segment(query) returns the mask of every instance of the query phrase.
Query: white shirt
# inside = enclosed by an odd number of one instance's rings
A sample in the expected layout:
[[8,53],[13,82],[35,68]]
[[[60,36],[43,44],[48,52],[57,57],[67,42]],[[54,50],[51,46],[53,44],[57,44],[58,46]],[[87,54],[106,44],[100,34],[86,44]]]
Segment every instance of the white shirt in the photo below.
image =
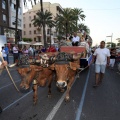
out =
[[107,57],[110,57],[110,53],[109,49],[105,48],[101,49],[102,48],[97,48],[94,53],[93,55],[96,56],[96,60],[95,64],[104,65],[106,65],[107,61]]
[[30,52],[33,54],[33,50],[31,46],[28,50]]
[[0,60],[0,65],[1,67],[2,63]]
[[76,43],[74,42],[79,42],[80,38],[81,37],[77,36],[75,38],[75,35],[72,39],[72,42]]
[[84,42],[80,42],[80,46],[84,46],[86,49],[88,53],[89,51],[89,44],[87,42],[83,41]]
[[13,53],[18,53],[18,49],[15,47],[13,47]]
[[2,51],[2,56],[4,57],[8,56],[7,55],[4,49]]

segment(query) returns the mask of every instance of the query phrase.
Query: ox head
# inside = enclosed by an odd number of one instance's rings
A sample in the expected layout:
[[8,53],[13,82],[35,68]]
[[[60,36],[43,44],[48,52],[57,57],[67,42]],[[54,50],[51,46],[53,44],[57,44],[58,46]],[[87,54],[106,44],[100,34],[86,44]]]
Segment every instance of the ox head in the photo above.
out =
[[30,88],[30,84],[32,83],[34,76],[35,78],[36,72],[38,72],[43,68],[41,66],[31,65],[30,64],[29,71],[30,72],[27,72],[27,68],[21,68],[21,70],[19,69],[20,72],[22,70],[23,73],[24,71],[24,77],[23,75],[22,80],[20,84],[20,88],[26,90]]
[[77,55],[71,54],[73,55],[68,56],[67,57],[65,53],[65,55],[66,57],[64,61],[64,56],[62,56],[62,60],[59,59],[61,59],[60,55],[59,58],[54,58],[58,60],[56,61],[55,62],[55,63],[50,66],[50,70],[51,69],[56,71],[57,80],[56,85],[61,88],[62,88],[67,86],[67,82],[70,78],[70,75],[73,75],[74,78],[76,71],[80,66],[79,63],[80,65],[79,61],[81,56],[81,54]]
[[56,79],[57,82],[56,83],[57,87],[63,88],[67,86],[67,82],[69,79],[70,75],[73,75],[73,78],[75,74],[77,69],[80,67],[79,63],[69,62],[70,63],[62,64],[57,64],[55,63],[50,66],[50,70],[51,69],[56,71],[57,81]]
[[31,68],[30,67],[22,68],[18,67],[20,68],[17,68],[18,73],[23,77],[24,76],[31,71]]

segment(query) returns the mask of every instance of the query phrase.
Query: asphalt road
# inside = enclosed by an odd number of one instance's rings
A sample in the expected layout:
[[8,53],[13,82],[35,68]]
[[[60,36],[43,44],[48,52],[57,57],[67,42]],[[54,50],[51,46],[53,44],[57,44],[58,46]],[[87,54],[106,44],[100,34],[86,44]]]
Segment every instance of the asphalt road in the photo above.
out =
[[[33,105],[33,93],[31,88],[30,91],[26,93],[17,92],[10,80],[10,79],[5,69],[0,77],[0,105],[3,109],[3,111],[0,115],[0,120],[119,120],[120,118],[120,101],[119,103],[120,97],[120,93],[119,95],[120,87],[120,74],[118,74],[116,68],[115,70],[107,69],[106,72],[103,82],[99,87],[95,89],[91,86],[94,84],[95,77],[94,70],[94,65],[91,65],[90,69],[88,69],[80,73],[80,78],[77,78],[74,83],[72,87],[70,95],[71,99],[68,103],[64,101],[64,97],[65,93],[60,93],[57,89],[54,82],[53,81],[52,88],[52,98],[47,98],[47,91],[48,91],[47,87],[38,89],[38,101],[37,105]],[[17,72],[15,67],[9,69],[11,74],[17,85],[19,88],[20,80],[20,76]]]

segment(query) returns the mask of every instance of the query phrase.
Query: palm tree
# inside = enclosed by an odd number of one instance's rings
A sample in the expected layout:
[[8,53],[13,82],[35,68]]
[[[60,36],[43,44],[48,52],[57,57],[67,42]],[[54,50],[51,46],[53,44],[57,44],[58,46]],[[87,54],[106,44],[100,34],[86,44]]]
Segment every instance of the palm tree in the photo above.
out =
[[[34,25],[40,27],[38,28],[43,27],[43,22],[44,20],[44,25],[47,26],[49,26],[51,29],[54,25],[54,21],[53,20],[52,13],[46,10],[45,12],[38,11],[36,14],[37,17],[32,20]],[[43,34],[45,38],[44,40],[44,44],[46,48],[46,40],[45,42],[46,38],[46,32]],[[44,30],[45,32],[45,29]]]
[[72,11],[74,13],[72,13],[76,20],[76,29],[78,25],[78,21],[82,20],[83,21],[84,21],[86,16],[82,13],[85,12],[83,10],[78,8],[76,8],[72,9]]
[[87,26],[82,23],[78,25],[79,30],[83,30],[87,33],[85,34],[90,34],[90,29],[87,27],[89,26]]
[[66,8],[65,10],[64,8],[60,15],[59,14],[56,18],[56,23],[57,31],[60,33],[66,33],[66,40],[67,38],[67,34],[70,33],[70,30],[75,27],[75,18],[72,14],[72,9],[70,8]]

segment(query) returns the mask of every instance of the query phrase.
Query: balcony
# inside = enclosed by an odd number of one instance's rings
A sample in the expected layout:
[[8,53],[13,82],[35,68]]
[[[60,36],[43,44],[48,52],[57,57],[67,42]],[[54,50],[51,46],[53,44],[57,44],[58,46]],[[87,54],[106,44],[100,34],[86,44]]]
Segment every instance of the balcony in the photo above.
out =
[[40,33],[42,32],[38,32],[37,34],[36,32],[36,36],[38,36],[38,37],[43,35]]

